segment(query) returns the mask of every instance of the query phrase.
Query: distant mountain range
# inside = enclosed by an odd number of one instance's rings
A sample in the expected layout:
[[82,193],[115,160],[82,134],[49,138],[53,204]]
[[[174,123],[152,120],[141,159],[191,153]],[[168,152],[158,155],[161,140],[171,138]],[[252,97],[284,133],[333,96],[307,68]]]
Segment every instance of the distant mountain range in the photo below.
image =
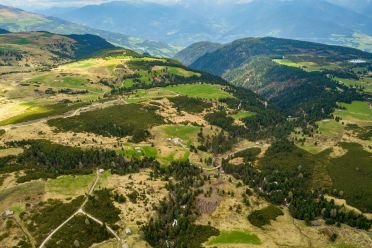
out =
[[[179,52],[175,57],[185,64],[197,69],[203,70],[221,76],[227,72],[244,64],[251,59],[258,56],[266,56],[274,58],[281,58],[284,56],[312,56],[331,62],[334,55],[339,60],[345,61],[359,58],[368,59],[372,59],[372,54],[367,52],[352,48],[302,41],[268,37],[263,38],[247,38],[241,39],[222,45],[217,48],[215,43],[209,43],[205,42],[202,49],[197,49],[198,43],[192,45]],[[189,54],[192,54],[193,60],[192,64],[188,62]]]
[[257,93],[286,113],[293,116],[301,116],[304,110],[310,111],[328,100],[331,105],[339,100],[340,96],[348,98],[347,94],[343,95],[339,92],[346,92],[346,88],[330,78],[327,74],[338,75],[353,78],[357,78],[352,69],[353,65],[350,61],[354,59],[362,59],[366,61],[372,61],[372,54],[352,48],[301,41],[267,37],[265,38],[250,38],[240,39],[233,42],[218,46],[214,43],[198,43],[190,46],[176,55],[177,59],[194,69],[208,72],[222,77],[234,85],[250,89]]
[[99,29],[92,28],[79,24],[77,24],[54,17],[47,17],[37,14],[24,11],[20,9],[0,5],[0,29],[7,30],[13,32],[45,31],[64,35],[75,34],[90,34],[97,35],[105,39],[115,45],[129,48],[141,53],[146,52],[158,56],[169,56],[174,55],[177,49],[162,42],[159,42],[136,38],[123,34],[111,32]]
[[372,28],[371,5],[369,0],[355,1],[360,4],[352,4],[349,0],[254,0],[247,3],[217,3],[209,1],[197,1],[191,0],[171,5],[166,5],[151,3],[127,1],[113,2],[96,5],[89,5],[81,8],[51,9],[42,11],[47,15],[51,15],[81,24],[110,31],[164,42],[181,46],[186,46],[192,43],[205,40],[216,42],[228,42],[245,37],[254,37],[271,36],[350,46],[365,50],[372,51]]
[[101,50],[112,49],[116,47],[102,38],[98,36],[88,34],[82,35],[59,35],[47,32],[23,32],[19,33],[8,33],[0,35],[0,41],[1,45],[0,50],[0,64],[4,73],[6,68],[21,70],[28,70],[43,67],[55,66],[56,65],[87,57],[96,53]]
[[330,2],[352,10],[358,13],[366,15],[372,17],[372,0],[327,0]]

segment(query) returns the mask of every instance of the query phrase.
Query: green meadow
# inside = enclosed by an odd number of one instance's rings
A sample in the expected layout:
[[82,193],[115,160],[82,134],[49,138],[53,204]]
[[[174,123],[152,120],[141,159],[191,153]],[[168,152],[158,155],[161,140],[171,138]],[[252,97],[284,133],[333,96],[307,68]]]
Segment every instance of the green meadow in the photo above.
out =
[[86,190],[93,181],[95,177],[94,173],[89,175],[75,175],[77,176],[70,175],[62,176],[55,179],[48,180],[46,186],[47,191],[51,193],[56,193],[69,196],[74,196],[82,190]]
[[182,68],[169,66],[158,66],[156,70],[154,71],[163,71],[163,70],[168,73],[179,76],[186,77],[190,77],[195,76],[199,77],[202,75],[199,73],[195,72],[186,70]]
[[249,244],[260,245],[261,243],[260,239],[254,234],[252,234],[248,232],[237,230],[233,230],[231,231],[221,231],[219,236],[215,237],[213,237],[209,240],[208,245],[212,245],[231,244]]
[[38,119],[45,118],[50,116],[63,114],[67,112],[87,105],[87,103],[77,103],[69,105],[65,104],[58,104],[41,106],[37,106],[31,107],[25,112],[19,115],[0,121],[0,126],[20,123],[23,122],[30,121]]
[[370,93],[372,93],[372,78],[364,78],[357,80],[353,79],[341,78],[334,78],[338,81],[350,87],[351,87],[355,86],[364,88],[364,91]]
[[342,124],[332,119],[327,119],[329,120],[324,120],[317,122],[317,124],[319,127],[318,129],[319,133],[325,136],[330,137],[337,137],[341,135],[343,131],[343,127]]
[[372,122],[372,110],[368,102],[355,101],[350,104],[344,103],[339,103],[339,106],[346,108],[344,109],[337,109],[334,114],[337,116],[341,117],[342,119],[354,121],[371,122]]
[[141,151],[137,151],[134,146],[128,146],[130,147],[126,147],[122,150],[118,150],[117,153],[124,156],[124,157],[131,158],[138,158],[145,157],[152,158],[156,158],[158,155],[157,149],[154,147],[149,146],[141,147],[140,146]]
[[172,125],[166,125],[168,126],[164,126],[163,129],[166,135],[170,138],[179,138],[183,140],[184,141],[188,141],[186,142],[191,143],[194,138],[195,138],[197,133],[199,132],[199,128],[194,126],[173,125]]
[[233,115],[230,116],[237,120],[239,120],[250,117],[256,114],[254,112],[246,111],[239,111],[239,112]]
[[185,84],[183,85],[167,86],[166,89],[173,91],[179,94],[191,97],[206,99],[210,100],[217,99],[232,98],[233,96],[227,92],[223,90],[221,86],[217,85],[207,84]]

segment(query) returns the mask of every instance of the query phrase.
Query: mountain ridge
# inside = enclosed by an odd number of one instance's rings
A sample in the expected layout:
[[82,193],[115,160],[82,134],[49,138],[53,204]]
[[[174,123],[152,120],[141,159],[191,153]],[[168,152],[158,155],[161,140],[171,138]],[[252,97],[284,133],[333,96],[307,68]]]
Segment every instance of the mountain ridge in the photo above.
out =
[[161,42],[147,40],[135,38],[124,34],[115,33],[103,30],[93,28],[63,20],[57,17],[48,17],[26,11],[16,8],[0,5],[0,28],[2,28],[14,32],[45,31],[64,35],[73,34],[91,34],[100,36],[115,45],[129,48],[141,53],[148,52],[157,56],[170,56],[176,53],[177,49]]
[[[114,31],[131,35],[141,34],[143,38],[161,40],[170,44],[176,44],[182,46],[187,46],[201,40],[208,40],[213,42],[224,43],[245,37],[254,36],[258,37],[267,36],[273,36],[283,38],[299,39],[318,42],[351,46],[367,50],[372,50],[368,42],[372,34],[370,27],[372,23],[372,18],[348,8],[322,0],[312,1],[301,1],[297,0],[285,1],[266,0],[265,2],[259,1],[251,1],[247,3],[238,3],[230,4],[224,3],[210,4],[206,1],[188,3],[182,2],[170,5],[166,5],[150,3],[110,2],[98,5],[90,5],[60,13],[53,13],[58,17],[79,23],[107,29]],[[88,17],[92,15],[99,16],[94,20]]]

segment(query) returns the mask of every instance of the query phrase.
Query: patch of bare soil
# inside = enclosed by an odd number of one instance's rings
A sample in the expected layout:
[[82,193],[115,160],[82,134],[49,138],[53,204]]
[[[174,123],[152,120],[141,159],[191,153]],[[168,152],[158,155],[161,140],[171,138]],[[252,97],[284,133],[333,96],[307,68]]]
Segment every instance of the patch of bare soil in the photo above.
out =
[[5,180],[4,180],[2,185],[0,185],[0,193],[3,190],[14,187],[15,186],[19,184],[16,181],[18,176],[20,176],[24,175],[24,172],[22,171],[16,171],[18,172],[7,173],[9,174],[5,174],[2,176],[6,176]]
[[196,205],[198,209],[201,214],[210,214],[214,212],[219,205],[223,199],[223,198],[219,192],[225,189],[224,188],[225,183],[220,177],[218,180],[214,180],[210,183],[206,183],[203,188],[204,193],[198,196],[196,201]]
[[[245,206],[242,201],[242,193],[246,190],[246,186],[236,187],[238,181],[234,179],[229,180],[229,176],[221,175],[221,179],[214,179],[210,185],[207,183],[205,187],[213,186],[215,190],[230,192],[230,194],[221,195],[218,204],[212,205],[212,208],[201,209],[202,214],[196,221],[200,224],[210,224],[220,230],[241,230],[256,234],[263,243],[259,247],[272,248],[286,247],[301,248],[330,248],[334,244],[329,241],[329,236],[325,235],[321,230],[328,227],[322,220],[318,221],[318,226],[306,226],[303,221],[293,219],[289,213],[288,208],[282,208],[284,215],[278,217],[276,221],[272,221],[270,225],[265,226],[262,228],[258,228],[250,224],[247,217],[252,211],[263,208],[269,204],[265,201],[255,195],[249,196],[250,206]],[[333,227],[335,232],[339,235],[338,242],[352,244],[365,248],[371,243],[371,237],[367,232],[342,225],[342,228]],[[257,247],[257,245],[248,245],[224,244],[217,247],[235,248],[240,247]],[[206,203],[202,200],[206,197],[202,196],[197,199],[202,199],[201,203]],[[212,192],[210,201],[215,200]],[[242,208],[238,208],[239,204]]]
[[238,158],[235,158],[231,160],[229,160],[229,163],[233,165],[240,165],[244,163],[244,158],[240,157],[236,157]]
[[204,119],[202,115],[192,114],[182,111],[177,111],[177,109],[173,107],[169,100],[166,98],[159,100],[156,101],[159,105],[161,108],[157,112],[157,113],[173,123],[179,124],[188,123],[197,123],[198,125],[202,125],[206,126],[210,125]]
[[[138,173],[124,176],[112,175],[107,184],[107,188],[113,188],[118,193],[124,195],[127,199],[126,203],[120,204],[116,203],[116,206],[122,210],[120,226],[124,228],[138,229],[140,224],[147,223],[154,214],[154,207],[158,205],[160,201],[166,197],[168,192],[165,188],[165,182],[160,180],[150,180],[150,170],[145,170]],[[136,195],[135,200],[131,199],[130,195]]]
[[330,153],[330,157],[333,158],[335,158],[340,157],[346,154],[347,150],[346,150],[339,146],[335,146],[332,148],[332,152]]
[[76,146],[84,148],[95,148],[116,149],[129,140],[126,138],[122,138],[106,137],[89,133],[60,132],[55,132],[54,128],[49,126],[43,122],[40,122],[32,124],[26,126],[22,126],[17,128],[8,130],[3,136],[2,139],[3,142],[15,140],[22,140],[45,139],[58,144],[72,146]]

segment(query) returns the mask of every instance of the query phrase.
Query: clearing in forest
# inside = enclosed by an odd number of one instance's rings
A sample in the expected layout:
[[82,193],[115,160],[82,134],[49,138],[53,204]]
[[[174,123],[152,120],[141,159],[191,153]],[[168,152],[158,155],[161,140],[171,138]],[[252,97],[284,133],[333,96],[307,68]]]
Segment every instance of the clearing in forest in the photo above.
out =
[[231,244],[253,244],[257,245],[261,244],[261,242],[259,238],[254,234],[248,232],[237,230],[233,230],[231,231],[221,231],[219,236],[215,237],[213,237],[209,240],[208,245]]
[[170,86],[166,87],[166,88],[179,94],[184,95],[191,97],[206,99],[212,100],[213,99],[217,99],[232,98],[233,96],[227,92],[223,90],[221,86],[217,85],[207,84],[183,84],[185,85],[180,85]]

